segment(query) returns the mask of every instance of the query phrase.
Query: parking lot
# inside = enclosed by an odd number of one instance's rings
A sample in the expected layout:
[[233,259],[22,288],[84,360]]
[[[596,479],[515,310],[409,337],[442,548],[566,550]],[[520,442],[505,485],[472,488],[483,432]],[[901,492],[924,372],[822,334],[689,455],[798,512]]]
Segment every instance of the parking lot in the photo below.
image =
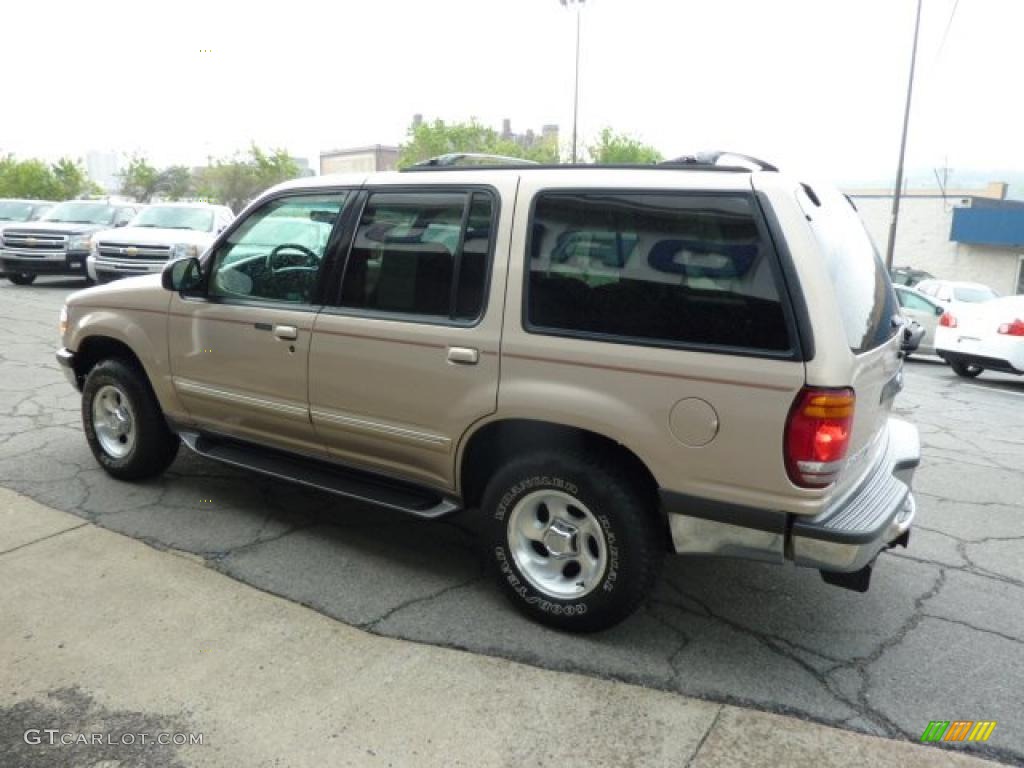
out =
[[380,634],[510,658],[539,666],[628,681],[717,701],[747,705],[874,734],[916,740],[931,719],[986,719],[1000,722],[989,743],[958,747],[1013,764],[1024,763],[1024,564],[1019,551],[1024,538],[1024,378],[987,374],[968,382],[936,362],[911,360],[896,411],[919,426],[924,460],[915,480],[919,511],[909,548],[882,555],[870,592],[863,595],[828,587],[814,571],[711,559],[669,559],[655,598],[642,612],[612,631],[586,638],[559,634],[523,620],[504,602],[477,561],[471,512],[437,524],[414,520],[209,463],[182,450],[171,471],[158,480],[129,486],[111,479],[97,467],[81,433],[78,396],[68,385],[53,358],[58,308],[79,281],[44,278],[28,288],[0,282],[0,484],[149,544],[189,552],[230,577],[313,608],[332,618]]

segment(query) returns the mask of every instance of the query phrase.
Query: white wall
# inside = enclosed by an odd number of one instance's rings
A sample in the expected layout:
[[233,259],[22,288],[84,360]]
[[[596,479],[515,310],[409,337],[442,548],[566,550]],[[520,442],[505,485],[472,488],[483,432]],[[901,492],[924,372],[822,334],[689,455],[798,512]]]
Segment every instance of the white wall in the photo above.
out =
[[[1021,252],[1012,249],[960,244],[949,240],[953,211],[961,198],[921,197],[904,197],[901,202],[893,264],[897,267],[907,266],[925,270],[942,279],[979,282],[990,286],[1001,294],[1016,294]],[[892,201],[889,197],[853,197],[868,230],[883,257],[887,243]]]

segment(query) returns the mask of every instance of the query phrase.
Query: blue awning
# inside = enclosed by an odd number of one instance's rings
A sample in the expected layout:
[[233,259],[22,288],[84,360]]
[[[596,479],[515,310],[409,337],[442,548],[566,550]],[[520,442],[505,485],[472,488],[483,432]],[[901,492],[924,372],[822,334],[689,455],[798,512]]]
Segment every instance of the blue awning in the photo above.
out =
[[1016,206],[1004,207],[987,207],[954,208],[950,240],[967,244],[987,245],[1010,248],[1024,246],[1024,208]]

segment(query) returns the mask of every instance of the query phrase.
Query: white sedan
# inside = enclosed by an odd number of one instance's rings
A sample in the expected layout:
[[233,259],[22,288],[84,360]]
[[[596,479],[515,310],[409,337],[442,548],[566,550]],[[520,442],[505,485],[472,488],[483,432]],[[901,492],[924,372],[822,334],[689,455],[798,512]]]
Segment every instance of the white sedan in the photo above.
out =
[[941,317],[946,310],[934,300],[910,288],[897,285],[894,286],[899,304],[903,315],[919,323],[924,329],[924,334],[916,351],[921,354],[935,354],[935,334]]
[[972,306],[962,306],[948,310],[940,317],[935,340],[936,354],[945,359],[959,376],[973,378],[985,370],[1024,375],[1024,294],[996,299]]

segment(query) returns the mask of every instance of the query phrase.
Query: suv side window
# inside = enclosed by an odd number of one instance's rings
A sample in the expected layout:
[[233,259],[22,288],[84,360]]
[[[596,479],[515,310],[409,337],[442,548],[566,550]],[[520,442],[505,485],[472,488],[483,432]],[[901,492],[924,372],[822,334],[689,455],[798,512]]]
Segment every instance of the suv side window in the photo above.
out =
[[824,188],[819,191],[820,207],[808,208],[811,229],[819,245],[835,290],[839,312],[851,352],[859,354],[881,346],[899,331],[892,321],[897,312],[897,302],[891,281],[875,246],[856,211],[844,196],[833,190]]
[[333,227],[347,199],[347,193],[328,194],[298,195],[271,200],[249,215],[218,248],[213,256],[208,295],[218,297],[278,301],[292,303],[310,303]]
[[532,225],[527,290],[527,330],[553,332],[644,340],[663,344],[745,348],[776,353],[792,350],[773,256],[756,221],[750,197],[743,195],[702,195],[663,193],[618,192],[544,193],[537,198]]
[[341,306],[387,313],[473,321],[482,311],[492,241],[493,203],[490,195],[482,192],[385,192],[372,193],[363,211],[344,272]]

